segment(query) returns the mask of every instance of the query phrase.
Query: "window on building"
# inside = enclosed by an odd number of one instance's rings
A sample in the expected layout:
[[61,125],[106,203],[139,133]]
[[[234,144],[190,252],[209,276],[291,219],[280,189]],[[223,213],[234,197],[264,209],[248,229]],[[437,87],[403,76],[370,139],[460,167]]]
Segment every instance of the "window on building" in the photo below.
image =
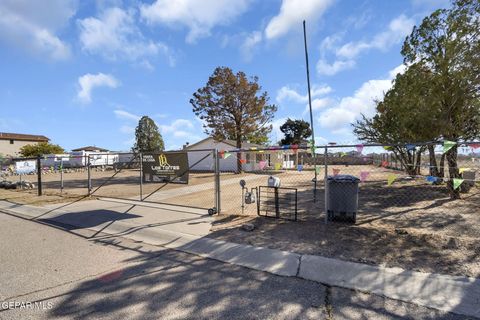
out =
[[14,144],[14,140],[12,139],[10,139],[10,144]]

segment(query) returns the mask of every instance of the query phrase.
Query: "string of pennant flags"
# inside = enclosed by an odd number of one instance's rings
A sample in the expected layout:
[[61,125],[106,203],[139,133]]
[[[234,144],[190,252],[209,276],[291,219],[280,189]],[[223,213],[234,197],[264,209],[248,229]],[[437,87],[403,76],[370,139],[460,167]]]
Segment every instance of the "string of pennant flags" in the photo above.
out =
[[[405,175],[394,173],[392,173],[387,176],[387,186],[391,186],[396,180],[402,177],[407,177],[412,178],[423,179],[430,183],[444,182],[448,181],[448,179],[432,176],[415,175],[415,176],[405,174]],[[454,189],[456,189],[465,181],[480,182],[480,179],[465,179],[455,178],[451,181],[453,181]],[[360,182],[366,182],[368,178],[372,173],[368,171],[360,171]],[[258,164],[259,169],[262,170],[267,167],[268,161],[264,160],[261,160],[253,163]],[[332,168],[333,177],[339,175],[342,169],[336,168]],[[278,171],[282,169],[282,163],[274,163],[274,170]],[[317,174],[320,173],[323,166],[319,165],[315,165],[314,168]],[[304,165],[299,164],[295,167],[298,172],[302,172],[304,169]],[[459,168],[459,173],[461,174],[466,171],[472,169],[468,168]],[[226,151],[223,155],[224,160],[232,154]],[[246,159],[240,159],[240,163],[246,163]]]
[[[241,152],[256,151],[260,153],[268,151],[293,150],[295,153],[299,149],[299,145],[283,145],[281,146],[274,146],[259,150],[257,147],[252,147],[248,149],[234,149],[230,151],[220,151],[219,155],[221,159],[227,159],[235,152]],[[433,176],[416,176],[396,174],[392,173],[387,176],[387,186],[391,186],[396,180],[403,176],[413,178],[421,178],[430,183],[435,183],[445,181],[447,179]],[[445,140],[442,145],[444,154],[457,145],[463,145],[465,144],[473,150],[480,148],[480,143],[459,143],[452,141]],[[454,178],[452,180],[454,189],[458,189],[465,181],[479,182],[480,180],[472,179]],[[371,174],[367,171],[360,171],[360,181],[365,182]],[[414,144],[406,144],[405,147],[408,151],[416,150],[418,145]],[[355,145],[356,151],[361,155],[365,147],[363,144]],[[260,170],[263,170],[267,165],[267,161],[261,159],[258,163]],[[313,155],[317,147],[315,147],[310,141],[307,145]],[[274,163],[274,170],[282,170],[282,163]],[[320,173],[322,166],[316,165],[313,167],[317,174]],[[335,176],[341,173],[341,169],[333,168],[333,175]],[[304,166],[298,163],[296,170],[300,172],[304,170]],[[460,167],[459,174],[472,169]],[[389,164],[388,161],[382,161],[381,166],[387,168]],[[393,150],[393,146],[384,146],[385,150],[389,151]],[[347,152],[340,152],[340,157],[344,157],[347,156]],[[247,159],[239,159],[239,163],[246,163]],[[429,168],[434,166],[424,164],[419,166]],[[442,166],[435,166],[438,168],[442,168]],[[303,150],[306,147],[302,147]]]
[[[457,167],[443,166],[438,165],[436,166],[428,164],[420,164],[419,167],[424,168],[433,168],[435,167],[440,169],[441,168],[447,169],[448,168],[453,168],[458,169],[463,171],[470,170],[477,170],[480,168],[473,168],[461,167],[455,166]],[[389,167],[391,163],[391,161],[389,164],[389,162],[385,160],[380,162],[380,166],[385,167]],[[404,164],[407,166],[413,166],[411,167],[417,166],[417,164],[409,163]],[[480,159],[478,162],[480,163]]]
[[[254,147],[246,148],[235,148],[227,151],[223,150],[218,153],[222,155],[225,154],[230,154],[236,152],[241,152],[256,151],[260,153],[267,151],[292,150],[296,152],[299,149],[303,149],[305,150],[310,149],[311,153],[315,153],[316,149],[330,148],[334,149],[343,146],[337,146],[333,145],[327,146],[314,146],[310,140],[306,145],[299,145],[295,144],[291,145],[271,146],[263,148]],[[442,143],[443,150],[443,154],[447,152],[456,145],[463,145],[469,147],[473,150],[480,149],[480,142],[457,142],[446,140]],[[362,153],[365,147],[369,147],[370,145],[357,144],[357,145],[347,147],[355,147],[356,151],[360,154]],[[409,151],[415,150],[418,146],[425,145],[423,144],[405,144],[404,147]],[[394,148],[394,146],[383,146],[384,149],[391,152]],[[340,152],[341,156],[345,156],[348,154],[345,152]]]

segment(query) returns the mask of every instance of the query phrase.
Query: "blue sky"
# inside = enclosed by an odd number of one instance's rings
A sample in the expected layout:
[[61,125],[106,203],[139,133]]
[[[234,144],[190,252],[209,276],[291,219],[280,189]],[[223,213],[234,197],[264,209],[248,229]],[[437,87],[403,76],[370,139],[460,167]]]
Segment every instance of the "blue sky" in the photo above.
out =
[[374,111],[373,99],[378,98],[391,86],[391,79],[402,70],[401,44],[413,26],[436,8],[448,6],[447,0],[237,0],[198,0],[100,1],[50,0],[39,1],[1,0],[0,8],[0,131],[45,135],[68,150],[85,145],[95,145],[115,150],[128,150],[133,144],[135,127],[140,116],[145,115],[152,117],[160,128],[168,149],[178,149],[186,142],[194,143],[205,136],[200,121],[194,116],[189,100],[194,92],[206,82],[216,66],[227,66],[259,77],[259,81],[278,108],[271,137],[273,142],[282,138],[278,128],[287,117],[308,119],[306,81],[301,20],[307,20],[307,27],[316,139],[319,145],[328,141],[355,142],[350,125],[361,113],[372,115]]

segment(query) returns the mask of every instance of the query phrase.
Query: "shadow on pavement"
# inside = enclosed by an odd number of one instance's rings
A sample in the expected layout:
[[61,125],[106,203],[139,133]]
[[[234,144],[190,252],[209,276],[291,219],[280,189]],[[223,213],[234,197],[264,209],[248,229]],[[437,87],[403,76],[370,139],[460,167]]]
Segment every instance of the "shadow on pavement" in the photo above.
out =
[[113,222],[128,219],[137,218],[142,216],[128,213],[122,213],[117,211],[107,210],[101,210],[96,210],[75,212],[71,212],[56,216],[53,219],[49,218],[42,218],[37,220],[50,224],[59,226],[68,230],[73,230],[78,229],[89,228],[101,225],[108,222]]

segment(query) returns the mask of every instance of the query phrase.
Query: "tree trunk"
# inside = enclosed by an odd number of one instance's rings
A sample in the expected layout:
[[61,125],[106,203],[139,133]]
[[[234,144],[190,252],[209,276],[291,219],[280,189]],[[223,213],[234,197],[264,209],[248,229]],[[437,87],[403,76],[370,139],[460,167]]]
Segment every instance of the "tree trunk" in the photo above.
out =
[[415,168],[414,169],[415,175],[420,175],[421,165],[421,158],[423,151],[421,147],[418,151],[414,152],[414,154],[416,154],[415,164]]
[[[235,173],[239,174],[242,173],[243,170],[242,169],[241,157],[242,153],[241,152],[237,152],[237,172]],[[236,140],[236,145],[237,149],[241,149],[242,147],[241,135],[237,135]]]
[[431,144],[428,145],[429,157],[429,172],[430,176],[439,177],[440,177],[440,174],[435,155],[435,151],[434,150],[435,146]]
[[446,153],[446,157],[448,164],[449,176],[449,180],[447,183],[447,189],[449,193],[451,199],[459,199],[460,197],[460,188],[455,189],[454,191],[453,180],[455,178],[459,178],[460,176],[459,171],[457,165],[457,155],[458,149],[456,145],[455,145]]
[[416,175],[415,167],[414,162],[414,155],[412,158],[412,154],[408,151],[403,150],[399,148],[398,148],[395,153],[399,155],[399,159],[401,163],[405,169],[405,172],[410,175]]
[[439,177],[443,179],[445,175],[445,161],[446,155],[444,154],[443,153],[440,160]]

